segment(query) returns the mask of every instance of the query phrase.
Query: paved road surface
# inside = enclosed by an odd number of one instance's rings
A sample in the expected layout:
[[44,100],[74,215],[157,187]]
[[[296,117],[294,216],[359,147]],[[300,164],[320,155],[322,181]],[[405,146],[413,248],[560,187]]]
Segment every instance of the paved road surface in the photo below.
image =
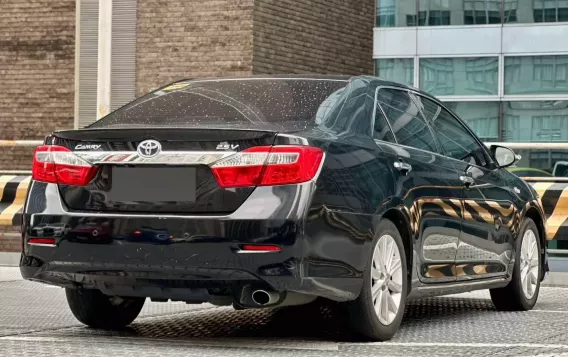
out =
[[209,356],[253,357],[258,356],[421,356],[568,356],[568,288],[543,287],[536,310],[524,313],[503,313],[494,310],[486,292],[414,301],[409,304],[401,329],[392,341],[385,343],[360,343],[343,328],[342,318],[333,307],[323,305],[316,309],[287,308],[276,311],[235,311],[230,308],[218,308],[208,305],[193,306],[180,303],[147,303],[140,317],[127,330],[116,332],[104,332],[83,327],[76,321],[68,310],[62,289],[21,280],[17,268],[0,268],[0,356],[102,356],[106,357]]

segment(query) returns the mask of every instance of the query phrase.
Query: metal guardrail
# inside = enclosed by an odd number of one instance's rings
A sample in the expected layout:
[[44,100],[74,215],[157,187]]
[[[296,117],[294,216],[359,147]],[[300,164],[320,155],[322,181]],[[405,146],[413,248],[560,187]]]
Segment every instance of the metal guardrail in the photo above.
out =
[[0,170],[0,175],[31,175],[33,171],[29,170]]
[[20,147],[18,146],[27,147],[33,147],[38,146],[43,144],[43,140],[0,140],[0,147]]

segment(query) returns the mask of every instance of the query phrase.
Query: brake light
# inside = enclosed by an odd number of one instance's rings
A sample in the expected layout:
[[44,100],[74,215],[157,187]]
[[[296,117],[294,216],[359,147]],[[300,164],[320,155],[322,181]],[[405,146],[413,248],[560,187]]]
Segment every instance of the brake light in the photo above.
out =
[[97,172],[97,168],[91,165],[78,157],[69,149],[65,147],[52,145],[43,145],[36,148],[34,154],[32,170],[32,179],[39,181],[69,185],[85,186],[93,179]]
[[211,167],[219,185],[224,188],[255,186],[268,186],[290,184],[296,184],[309,181],[314,178],[321,165],[324,153],[321,149],[308,146],[260,146],[248,149],[214,163]]

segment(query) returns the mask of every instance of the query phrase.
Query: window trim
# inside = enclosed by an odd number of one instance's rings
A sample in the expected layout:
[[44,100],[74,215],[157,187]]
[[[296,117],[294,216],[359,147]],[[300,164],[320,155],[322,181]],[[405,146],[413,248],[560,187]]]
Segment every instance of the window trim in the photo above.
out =
[[434,139],[434,143],[437,147],[438,153],[431,151],[400,144],[390,124],[389,119],[381,105],[380,107],[382,112],[387,120],[387,121],[395,139],[397,144],[402,146],[419,150],[426,152],[438,154],[446,157],[443,152],[443,149],[437,139],[433,131],[433,129],[424,116],[418,105],[417,105],[409,94],[410,92],[414,92],[416,91],[408,88],[400,87],[385,85],[379,85],[376,90],[377,96],[380,89],[390,89],[397,90],[402,92],[406,92],[410,99],[417,107],[420,112],[421,117]]
[[[487,170],[495,167],[495,163],[489,151],[489,149],[461,119],[452,111],[444,105],[441,101],[434,97],[429,96],[423,93],[418,92],[413,90],[409,90],[418,96],[423,97],[427,99],[432,101],[448,112],[470,135],[486,154],[489,161],[486,166],[480,166],[475,164],[467,163],[466,164]],[[432,130],[435,139],[437,143],[441,147],[443,152],[443,156],[459,162],[464,163],[464,161],[448,156],[440,143],[438,138],[435,134],[435,131]],[[420,106],[418,106],[421,113],[425,119],[429,127],[433,129],[430,122],[424,114]]]

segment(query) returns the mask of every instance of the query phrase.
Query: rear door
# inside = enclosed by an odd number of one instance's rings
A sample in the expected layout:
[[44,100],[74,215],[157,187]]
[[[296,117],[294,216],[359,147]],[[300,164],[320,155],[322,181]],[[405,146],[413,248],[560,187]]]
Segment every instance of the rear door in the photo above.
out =
[[450,158],[458,171],[462,182],[463,202],[463,224],[456,259],[456,272],[459,280],[465,280],[505,275],[513,253],[513,235],[511,231],[514,221],[514,214],[519,211],[514,206],[514,188],[509,183],[513,180],[507,179],[509,173],[502,170],[493,170],[491,159],[487,151],[482,145],[460,121],[448,111],[433,101],[421,96],[422,106],[446,155]]
[[455,281],[454,264],[461,226],[460,198],[461,188],[457,172],[449,160],[438,154],[439,148],[417,105],[406,90],[393,88],[380,88],[376,95],[379,108],[376,120],[386,117],[396,139],[395,143],[384,141],[386,137],[381,133],[387,130],[380,127],[377,143],[392,159],[391,165],[396,168],[396,195],[397,203],[404,207],[410,217],[414,244],[416,248],[418,276],[423,282],[436,282]]

